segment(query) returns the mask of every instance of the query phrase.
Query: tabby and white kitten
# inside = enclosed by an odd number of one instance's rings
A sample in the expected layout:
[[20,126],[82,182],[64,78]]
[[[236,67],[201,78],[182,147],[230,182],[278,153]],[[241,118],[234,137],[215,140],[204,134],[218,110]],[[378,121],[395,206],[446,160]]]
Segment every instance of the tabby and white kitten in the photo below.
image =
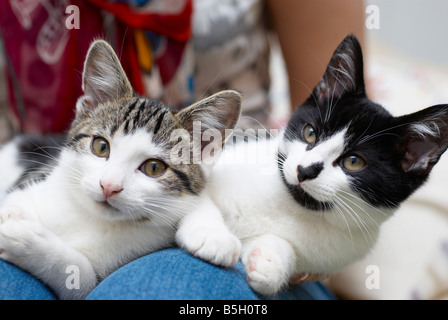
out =
[[[191,134],[194,120],[201,122],[201,130],[213,129],[223,133],[225,129],[233,128],[239,118],[241,98],[235,91],[223,91],[180,111],[174,111],[160,102],[137,96],[134,92],[112,48],[105,41],[97,40],[91,45],[86,58],[83,75],[83,88],[85,95],[79,98],[76,107],[76,117],[72,124],[55,166],[45,180],[17,188],[7,194],[0,207],[0,258],[26,270],[47,284],[62,299],[83,299],[94,287],[96,283],[124,264],[149,252],[171,245],[174,240],[175,230],[180,220],[200,203],[201,195],[206,184],[207,169],[198,164],[177,163],[170,153],[178,141],[173,134],[178,128]],[[12,161],[14,155],[27,139],[21,138],[2,148],[2,161]],[[79,288],[65,284],[72,270],[79,270]],[[23,172],[19,162],[15,171],[1,173],[2,178]]]
[[[214,263],[228,266],[235,262],[240,252],[235,248],[230,258],[224,259],[222,250],[227,246],[221,240],[227,228],[242,241],[241,257],[246,269],[250,285],[260,294],[274,294],[284,287],[292,277],[305,274],[322,275],[332,274],[366,255],[374,244],[382,223],[393,214],[400,204],[425,182],[431,170],[448,146],[448,105],[437,105],[409,115],[394,117],[382,107],[368,99],[365,92],[361,47],[355,37],[349,35],[338,46],[322,78],[307,101],[295,111],[286,127],[276,139],[249,142],[225,149],[211,175],[207,191],[211,200],[183,221],[177,234],[177,242],[196,255]],[[261,150],[273,150],[268,157],[268,163],[263,159],[256,164],[248,162],[246,158]],[[274,174],[262,174],[265,167],[271,165],[277,169]]]

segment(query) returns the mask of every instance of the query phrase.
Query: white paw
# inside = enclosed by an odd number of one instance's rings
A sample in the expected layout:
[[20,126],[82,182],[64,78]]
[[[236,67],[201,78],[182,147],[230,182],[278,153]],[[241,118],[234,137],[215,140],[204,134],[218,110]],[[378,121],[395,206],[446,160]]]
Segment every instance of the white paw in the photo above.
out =
[[195,256],[219,266],[228,267],[233,266],[238,261],[241,251],[241,241],[232,234],[226,230],[216,229],[200,228],[191,233],[187,236],[182,236],[182,245],[191,253]]
[[51,239],[48,239],[48,233],[45,227],[40,222],[33,220],[24,219],[25,216],[19,211],[7,210],[3,210],[0,214],[0,259],[11,262],[16,264],[20,264],[20,261],[27,256],[35,253],[35,249],[40,245],[51,242]]
[[276,253],[266,248],[259,248],[254,249],[249,256],[245,258],[243,262],[246,269],[248,281],[251,287],[256,291],[264,295],[271,295],[278,292],[284,284],[285,272],[280,259]]
[[1,225],[8,222],[9,221],[16,220],[16,221],[25,219],[25,215],[22,210],[15,208],[5,208],[7,209],[2,209],[0,212],[0,225]]

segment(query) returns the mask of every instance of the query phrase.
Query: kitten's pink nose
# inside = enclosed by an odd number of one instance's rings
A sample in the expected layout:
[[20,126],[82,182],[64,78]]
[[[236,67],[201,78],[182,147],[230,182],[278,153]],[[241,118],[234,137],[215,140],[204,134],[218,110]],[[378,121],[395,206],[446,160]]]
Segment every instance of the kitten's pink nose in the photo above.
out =
[[112,196],[122,191],[123,190],[122,186],[117,184],[105,182],[100,181],[100,185],[102,189],[105,200],[109,199]]

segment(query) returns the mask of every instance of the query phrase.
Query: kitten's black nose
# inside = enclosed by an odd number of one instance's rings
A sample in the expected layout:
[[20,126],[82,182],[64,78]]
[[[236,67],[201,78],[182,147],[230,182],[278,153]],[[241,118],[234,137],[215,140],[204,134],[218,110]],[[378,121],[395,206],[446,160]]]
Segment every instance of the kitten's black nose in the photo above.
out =
[[310,180],[316,178],[323,169],[324,165],[322,162],[318,162],[320,163],[314,163],[307,167],[304,167],[300,165],[297,168],[297,175],[299,182],[302,182],[306,180]]

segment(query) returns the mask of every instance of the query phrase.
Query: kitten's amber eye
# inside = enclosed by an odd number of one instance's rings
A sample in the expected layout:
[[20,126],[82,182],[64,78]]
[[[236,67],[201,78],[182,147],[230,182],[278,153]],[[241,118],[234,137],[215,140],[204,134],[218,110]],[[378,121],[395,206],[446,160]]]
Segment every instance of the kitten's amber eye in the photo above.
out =
[[163,161],[155,159],[149,159],[151,160],[147,160],[140,168],[140,172],[141,171],[148,176],[153,177],[158,177],[162,175],[166,172],[167,168],[167,166]]
[[311,144],[315,143],[317,139],[317,135],[315,129],[309,124],[304,127],[303,134],[306,141]]
[[110,152],[110,148],[109,144],[107,140],[101,137],[95,137],[92,141],[91,148],[92,152],[99,157],[106,158],[109,156]]
[[360,157],[353,155],[351,155],[344,158],[342,163],[344,167],[345,168],[350,171],[357,171],[365,167],[366,163],[365,164],[365,160]]

